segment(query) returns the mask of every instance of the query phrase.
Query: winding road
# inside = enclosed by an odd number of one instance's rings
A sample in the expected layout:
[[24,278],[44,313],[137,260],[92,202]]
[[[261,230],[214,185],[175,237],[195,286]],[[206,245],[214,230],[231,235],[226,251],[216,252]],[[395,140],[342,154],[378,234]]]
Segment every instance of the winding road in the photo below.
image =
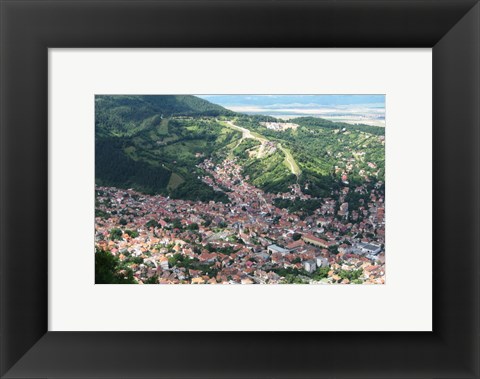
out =
[[[231,128],[242,132],[242,138],[237,145],[238,146],[243,139],[255,139],[259,141],[259,142],[263,144],[270,141],[263,136],[262,136],[257,133],[253,133],[248,129],[234,124],[233,121],[226,121],[226,126]],[[294,159],[291,153],[279,143],[277,143],[278,148],[282,151],[285,156],[285,161],[288,167],[292,173],[298,177],[302,173],[298,165]]]
[[299,167],[293,157],[291,153],[279,143],[278,148],[284,153],[285,157],[287,163],[290,167],[291,172],[298,177],[301,173],[301,171]]

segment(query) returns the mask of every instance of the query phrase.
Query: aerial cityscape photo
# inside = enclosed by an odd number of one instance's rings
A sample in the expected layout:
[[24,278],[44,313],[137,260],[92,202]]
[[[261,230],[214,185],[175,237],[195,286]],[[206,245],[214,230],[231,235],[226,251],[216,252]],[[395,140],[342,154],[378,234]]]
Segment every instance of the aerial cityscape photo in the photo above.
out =
[[385,284],[385,95],[95,95],[95,284],[356,284]]

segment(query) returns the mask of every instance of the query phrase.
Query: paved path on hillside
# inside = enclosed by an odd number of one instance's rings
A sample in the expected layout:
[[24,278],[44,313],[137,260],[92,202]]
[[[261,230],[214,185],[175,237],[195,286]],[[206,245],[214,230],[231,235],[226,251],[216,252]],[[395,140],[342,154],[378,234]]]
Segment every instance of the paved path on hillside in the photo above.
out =
[[242,131],[243,135],[242,138],[246,138],[255,139],[261,142],[262,143],[270,141],[264,137],[257,134],[252,133],[249,129],[236,125],[231,121],[226,121],[227,125],[228,126],[232,128],[237,130]]
[[[242,132],[242,140],[248,138],[257,140],[262,143],[269,142],[269,140],[263,136],[262,136],[257,133],[252,133],[249,129],[236,125],[231,121],[226,121],[227,126],[233,129],[238,130]],[[291,172],[298,177],[300,175],[301,171],[298,165],[294,159],[291,153],[279,143],[277,143],[278,148],[282,151],[285,156],[285,160]]]
[[280,143],[279,142],[278,146],[281,151],[285,154],[286,161],[290,167],[291,172],[297,176],[301,175],[301,171],[299,167],[293,157],[291,153],[286,148],[282,147]]

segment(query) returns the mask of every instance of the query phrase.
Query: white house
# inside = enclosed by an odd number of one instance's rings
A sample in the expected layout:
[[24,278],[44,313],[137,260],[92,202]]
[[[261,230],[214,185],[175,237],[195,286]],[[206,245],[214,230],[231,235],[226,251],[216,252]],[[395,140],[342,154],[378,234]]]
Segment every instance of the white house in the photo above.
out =
[[329,264],[328,259],[320,256],[317,256],[316,259],[316,266],[320,268],[321,267],[329,267]]
[[311,273],[315,271],[317,267],[316,264],[317,263],[313,260],[308,260],[303,262],[304,269],[309,273]]

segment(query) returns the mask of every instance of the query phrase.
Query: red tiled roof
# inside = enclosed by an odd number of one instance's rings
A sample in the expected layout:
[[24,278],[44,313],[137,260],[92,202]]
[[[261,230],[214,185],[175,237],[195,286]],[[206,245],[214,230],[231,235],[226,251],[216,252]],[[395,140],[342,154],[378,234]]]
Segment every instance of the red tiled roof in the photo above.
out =
[[316,243],[322,246],[327,247],[331,246],[332,244],[332,243],[319,238],[311,234],[307,234],[302,237],[304,241]]

